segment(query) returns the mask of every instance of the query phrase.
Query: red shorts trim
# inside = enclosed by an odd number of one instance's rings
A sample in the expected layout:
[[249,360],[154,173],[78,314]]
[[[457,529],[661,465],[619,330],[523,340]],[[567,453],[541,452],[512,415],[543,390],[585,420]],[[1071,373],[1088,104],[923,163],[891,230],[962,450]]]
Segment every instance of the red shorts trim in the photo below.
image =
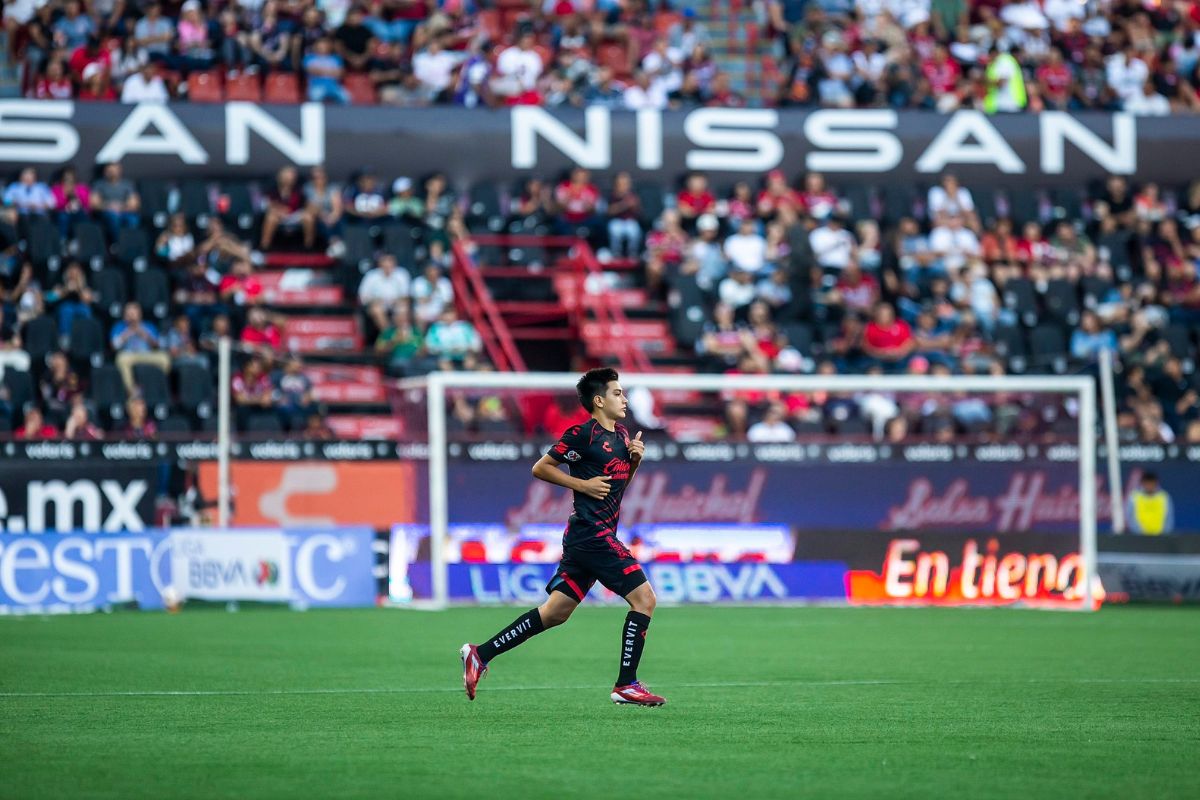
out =
[[623,574],[627,575],[639,570],[641,570],[641,565],[635,564],[628,567],[623,570]]

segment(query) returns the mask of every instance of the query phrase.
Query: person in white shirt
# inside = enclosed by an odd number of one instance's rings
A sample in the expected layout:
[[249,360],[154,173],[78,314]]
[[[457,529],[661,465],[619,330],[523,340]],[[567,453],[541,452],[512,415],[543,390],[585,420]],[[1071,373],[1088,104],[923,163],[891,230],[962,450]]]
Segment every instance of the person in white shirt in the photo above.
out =
[[1066,32],[1068,28],[1068,22],[1071,18],[1084,19],[1087,5],[1079,0],[1043,0],[1042,10],[1046,17],[1051,20],[1056,30],[1060,32]]
[[413,315],[420,327],[424,329],[438,319],[446,307],[453,303],[454,294],[451,282],[441,271],[436,263],[431,262],[425,268],[424,273],[412,282]]
[[645,56],[641,64],[642,70],[652,76],[654,80],[661,82],[663,90],[669,93],[681,87],[683,82],[683,73],[681,67],[683,60],[683,53],[669,46],[667,37],[660,37],[655,43],[653,50]]
[[947,216],[941,225],[933,229],[930,236],[930,249],[941,259],[943,267],[954,277],[970,258],[979,256],[981,251],[979,241],[974,232],[964,226],[962,218],[957,216]]
[[819,267],[826,270],[840,270],[845,268],[851,261],[856,245],[854,235],[844,228],[841,219],[835,215],[829,217],[823,225],[812,230],[808,237],[813,255]]
[[719,301],[735,309],[739,309],[750,305],[757,297],[757,289],[755,285],[753,273],[742,270],[734,270],[731,275],[721,281],[718,287]]
[[1136,97],[1142,90],[1143,86],[1149,78],[1149,69],[1146,63],[1137,57],[1136,50],[1133,46],[1127,46],[1122,52],[1109,56],[1106,60],[1106,75],[1108,84],[1123,101]]
[[655,109],[660,110],[665,109],[668,103],[667,92],[663,90],[660,81],[652,81],[649,75],[640,71],[635,74],[634,81],[625,89],[623,97],[624,107],[628,110]]
[[126,78],[121,91],[121,102],[125,104],[135,104],[145,102],[166,103],[170,96],[164,81],[158,73],[157,63],[151,60],[143,65],[139,71]]
[[410,277],[406,269],[398,269],[395,257],[389,254],[382,254],[378,260],[378,266],[365,275],[358,289],[359,300],[371,320],[378,330],[385,330],[390,324],[390,315],[397,305],[408,302],[410,294]]
[[415,55],[412,60],[413,73],[420,82],[429,99],[433,101],[453,86],[454,80],[454,70],[463,59],[464,55],[445,50],[441,37],[434,36],[429,42],[426,48]]
[[947,174],[942,177],[940,184],[931,188],[928,193],[927,204],[929,218],[935,223],[939,223],[948,216],[961,216],[968,220],[973,217],[975,209],[972,196],[969,190],[959,184],[955,175]]
[[784,407],[778,403],[772,403],[768,408],[762,420],[749,427],[746,434],[748,441],[755,443],[786,443],[795,441],[796,437],[795,431],[785,420]]
[[1152,81],[1145,81],[1141,92],[1125,100],[1123,108],[1126,112],[1140,116],[1168,116],[1171,112],[1170,101],[1156,90]]
[[762,271],[766,263],[766,240],[758,233],[755,221],[751,219],[745,219],[741,223],[738,233],[728,237],[724,243],[724,253],[729,262],[736,268],[756,275]]
[[503,96],[514,96],[533,90],[544,69],[543,57],[534,49],[535,37],[532,31],[526,30],[520,34],[517,44],[506,49],[500,53],[496,66],[498,78],[493,82],[493,91]]

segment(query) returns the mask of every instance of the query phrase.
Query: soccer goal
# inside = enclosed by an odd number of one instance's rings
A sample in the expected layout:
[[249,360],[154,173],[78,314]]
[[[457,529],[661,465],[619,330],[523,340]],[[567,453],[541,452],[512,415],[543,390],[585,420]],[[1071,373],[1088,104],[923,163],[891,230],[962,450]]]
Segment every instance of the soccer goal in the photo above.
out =
[[[623,499],[618,535],[644,565],[661,601],[685,603],[839,603],[855,605],[1008,605],[1081,610],[1097,609],[1103,593],[1095,576],[1098,497],[1096,474],[1096,382],[1085,376],[742,375],[633,373],[620,376],[630,402],[629,435],[644,431],[646,457]],[[451,372],[398,381],[393,403],[418,466],[416,511],[391,532],[390,597],[398,605],[440,608],[452,603],[536,603],[561,554],[561,536],[572,506],[570,492],[532,479],[529,468],[569,426],[587,419],[575,396],[576,374]],[[597,585],[590,599],[618,602]]]

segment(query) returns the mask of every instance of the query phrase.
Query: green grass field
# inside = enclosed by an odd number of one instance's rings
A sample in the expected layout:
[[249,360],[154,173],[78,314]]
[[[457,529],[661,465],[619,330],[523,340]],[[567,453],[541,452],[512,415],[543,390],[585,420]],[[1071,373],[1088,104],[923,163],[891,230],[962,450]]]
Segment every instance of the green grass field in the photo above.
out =
[[1006,610],[660,608],[651,631],[640,677],[671,701],[661,710],[612,706],[607,697],[615,675],[621,611],[586,607],[568,624],[497,660],[473,704],[462,693],[457,648],[465,639],[480,640],[516,616],[515,609],[462,609],[439,613],[385,611],[187,611],[179,615],[122,613],[106,616],[0,619],[0,797],[214,798],[215,797],[584,798],[1001,798],[1200,798],[1200,611],[1114,608],[1092,615]]

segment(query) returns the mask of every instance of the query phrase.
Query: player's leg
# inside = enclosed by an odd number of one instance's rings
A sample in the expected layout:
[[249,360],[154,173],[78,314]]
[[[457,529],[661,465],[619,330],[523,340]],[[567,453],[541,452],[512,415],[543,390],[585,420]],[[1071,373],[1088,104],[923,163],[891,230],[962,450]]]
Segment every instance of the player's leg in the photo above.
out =
[[642,567],[624,545],[614,536],[609,536],[596,544],[603,544],[587,552],[587,567],[605,587],[626,599],[630,607],[622,627],[619,674],[610,698],[616,703],[655,706],[665,704],[665,699],[650,692],[638,681],[637,671],[644,647],[647,633],[656,603],[655,594]]
[[548,598],[542,605],[526,612],[485,642],[477,646],[469,643],[463,645],[460,652],[464,670],[464,684],[468,697],[473,700],[479,680],[486,674],[489,662],[497,656],[512,649],[545,630],[561,624],[567,620],[582,600],[593,581],[582,576],[571,577],[571,565],[565,557],[555,575],[546,588]]

